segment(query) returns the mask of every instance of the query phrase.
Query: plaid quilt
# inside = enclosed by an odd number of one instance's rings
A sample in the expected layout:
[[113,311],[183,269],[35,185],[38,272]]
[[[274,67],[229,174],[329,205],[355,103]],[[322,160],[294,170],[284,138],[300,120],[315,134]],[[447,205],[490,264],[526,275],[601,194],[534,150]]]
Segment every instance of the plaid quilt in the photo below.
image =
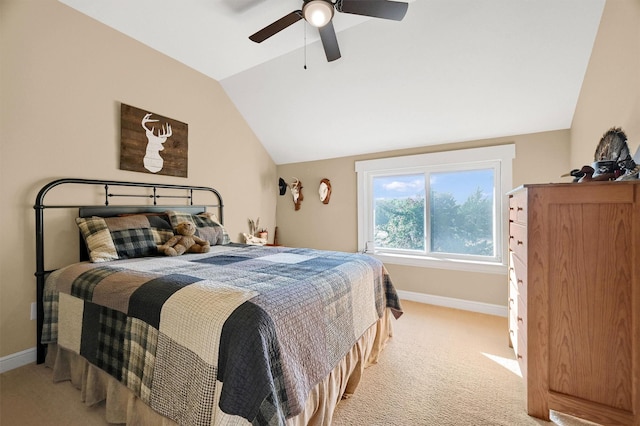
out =
[[107,263],[79,263],[57,270],[49,276],[45,289],[45,320],[42,343],[56,343],[79,354],[123,383],[154,410],[180,424],[199,425],[247,423],[277,425],[301,412],[311,389],[327,376],[363,333],[390,308],[397,318],[403,313],[396,292],[382,263],[366,255],[296,248],[231,245],[211,247],[210,253],[120,260]]

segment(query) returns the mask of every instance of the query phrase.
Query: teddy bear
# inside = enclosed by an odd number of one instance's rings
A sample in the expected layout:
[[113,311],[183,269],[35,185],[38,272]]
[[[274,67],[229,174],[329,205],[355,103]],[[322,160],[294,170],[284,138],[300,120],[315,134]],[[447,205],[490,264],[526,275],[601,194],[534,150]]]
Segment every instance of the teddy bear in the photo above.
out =
[[192,222],[181,222],[176,226],[175,231],[178,235],[174,236],[164,244],[158,246],[158,251],[163,253],[168,256],[176,256],[181,255],[186,252],[193,253],[208,253],[210,248],[210,243],[200,238],[195,235],[196,227]]

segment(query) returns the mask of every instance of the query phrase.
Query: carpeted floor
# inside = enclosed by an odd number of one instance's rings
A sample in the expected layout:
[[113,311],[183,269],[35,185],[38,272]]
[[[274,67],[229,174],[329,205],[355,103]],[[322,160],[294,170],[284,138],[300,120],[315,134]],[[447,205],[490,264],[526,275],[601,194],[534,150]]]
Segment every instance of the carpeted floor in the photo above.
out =
[[335,425],[501,425],[507,426],[556,424],[566,426],[573,426],[589,424],[569,417],[554,414],[550,423],[530,417],[526,413],[525,388],[513,350],[508,345],[508,327],[506,318],[403,301],[404,315],[394,323],[394,336],[382,355],[378,364],[370,367],[363,377],[363,381],[352,398],[340,402],[334,420]]
[[[582,426],[590,423],[553,413],[551,424],[526,415],[524,385],[512,351],[507,345],[507,320],[504,318],[403,301],[405,313],[398,321],[394,321],[394,336],[381,356],[379,363],[367,369],[360,385],[353,397],[340,402],[333,421],[334,426],[359,425],[443,425],[543,425]],[[105,425],[103,406],[86,407],[80,401],[80,393],[68,382],[52,384],[50,370],[41,365],[28,365],[0,375],[0,426],[21,425]]]

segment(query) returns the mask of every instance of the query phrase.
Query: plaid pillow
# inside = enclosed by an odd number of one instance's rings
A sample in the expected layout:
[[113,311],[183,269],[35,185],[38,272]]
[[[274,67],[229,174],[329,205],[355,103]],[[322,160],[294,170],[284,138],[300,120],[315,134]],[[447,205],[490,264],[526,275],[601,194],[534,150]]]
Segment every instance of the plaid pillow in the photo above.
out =
[[88,218],[76,218],[76,222],[84,238],[89,254],[90,262],[103,262],[127,258],[151,256],[158,254],[156,239],[149,220],[145,215],[134,215],[125,217],[112,217],[104,218],[95,216]]
[[180,222],[191,221],[196,227],[196,234],[198,237],[208,241],[212,245],[222,245],[229,244],[231,241],[226,229],[220,224],[215,215],[206,212],[195,215],[189,213],[177,211],[167,211],[166,213],[172,226],[174,229]]
[[174,236],[173,228],[169,222],[166,215],[158,216],[160,215],[147,215],[153,236],[156,244],[160,245],[165,243]]
[[161,245],[165,243],[174,236],[173,228],[169,222],[169,219],[165,213],[160,213],[150,212],[148,213],[121,214],[117,217],[128,217],[142,215],[146,216],[149,222],[149,225],[154,238],[154,240],[157,245]]

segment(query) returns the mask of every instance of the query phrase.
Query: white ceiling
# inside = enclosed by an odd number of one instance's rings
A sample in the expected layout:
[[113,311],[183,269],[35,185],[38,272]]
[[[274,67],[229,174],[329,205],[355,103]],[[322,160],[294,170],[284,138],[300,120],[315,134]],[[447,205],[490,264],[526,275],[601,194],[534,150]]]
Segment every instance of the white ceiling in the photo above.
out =
[[275,162],[282,164],[405,148],[569,128],[606,0],[417,0],[410,2],[406,18],[400,22],[336,13],[333,21],[343,58],[328,64],[316,30],[300,21],[260,44],[249,41],[248,36],[301,6],[303,0],[59,0],[73,8],[219,81]]

